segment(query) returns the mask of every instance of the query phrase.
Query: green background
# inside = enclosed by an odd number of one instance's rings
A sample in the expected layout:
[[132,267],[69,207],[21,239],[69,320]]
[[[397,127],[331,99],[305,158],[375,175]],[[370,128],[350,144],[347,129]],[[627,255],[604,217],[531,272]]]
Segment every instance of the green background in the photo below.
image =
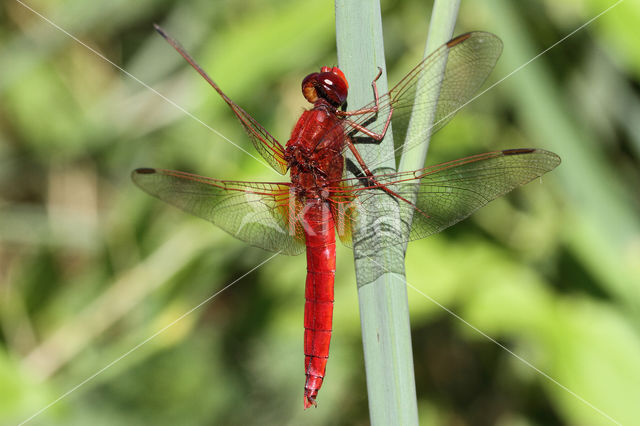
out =
[[[144,166],[171,168],[232,180],[278,180],[274,174],[221,137],[12,0],[0,4],[0,424],[18,424],[80,384],[78,388],[28,423],[37,425],[256,424],[369,424],[353,261],[349,249],[338,248],[334,333],[326,381],[319,395],[319,408],[302,411],[304,374],[302,349],[305,258],[277,256],[185,317],[185,313],[271,256],[244,244],[216,228],[147,196],[129,181],[130,170]],[[443,305],[617,421],[633,425],[640,416],[640,74],[640,3],[627,0],[469,105],[432,140],[428,165],[495,149],[535,147],[556,151],[564,161],[557,170],[497,201],[442,234],[409,245],[406,278],[421,294],[409,288],[414,357],[421,423],[449,425],[613,424],[604,416],[438,306]],[[159,22],[188,49],[225,92],[283,142],[305,104],[299,90],[300,79],[322,65],[336,64],[333,2],[187,1],[153,0],[104,2],[33,0],[30,6],[249,152],[256,154],[238,122],[214,91],[152,29]],[[489,81],[495,82],[614,3],[600,0],[543,1],[469,0],[461,4],[456,34],[471,30],[491,31],[503,39],[505,51]],[[382,6],[390,85],[399,80],[422,56],[431,2],[387,1]]]

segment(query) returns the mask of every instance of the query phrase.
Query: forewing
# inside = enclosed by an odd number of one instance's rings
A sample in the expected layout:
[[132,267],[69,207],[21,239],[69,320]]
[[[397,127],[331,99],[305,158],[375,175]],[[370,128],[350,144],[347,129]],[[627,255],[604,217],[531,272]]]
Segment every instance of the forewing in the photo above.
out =
[[[389,113],[393,108],[392,123],[394,141],[398,144],[405,143],[405,137],[410,119],[412,127],[419,129],[418,136],[409,141],[412,146],[416,145],[448,123],[459,109],[471,100],[485,81],[494,67],[502,51],[502,42],[497,36],[486,32],[471,32],[458,36],[441,46],[421,62],[387,93],[379,98],[378,122],[371,124],[376,115],[371,113],[350,117],[352,121],[364,126],[375,133],[381,132]],[[348,124],[350,120],[345,120],[346,129],[353,133],[353,127]],[[372,107],[376,103],[372,103],[362,109]],[[435,114],[431,114],[436,104]]]
[[219,94],[230,107],[243,126],[245,130],[251,139],[256,149],[268,163],[277,171],[283,175],[287,169],[287,163],[284,159],[284,150],[281,144],[263,127],[224,93],[221,89],[213,80],[197,63],[177,41],[167,34],[165,30],[157,25],[153,25],[159,34],[200,74]]
[[[339,235],[345,244],[350,245],[351,231],[357,225],[361,227],[369,226],[364,233],[377,234],[381,229],[375,229],[377,221],[373,219],[395,214],[392,230],[398,236],[392,240],[399,243],[422,238],[437,233],[462,220],[487,203],[535,179],[552,170],[560,164],[560,158],[554,153],[536,149],[514,149],[477,155],[410,172],[375,176],[376,180],[410,202],[414,205],[396,198],[389,211],[379,211],[379,206],[384,205],[380,197],[391,197],[386,192],[372,188],[371,182],[355,179],[348,179],[342,182],[342,190],[336,192],[336,199],[350,200],[346,203],[336,204],[337,216],[348,225],[338,229],[344,231]],[[363,220],[374,225],[363,225]]]
[[305,249],[302,225],[296,221],[302,206],[290,195],[288,183],[261,183],[218,180],[182,172],[170,170],[145,168],[135,170],[132,174],[133,181],[143,190],[153,196],[196,216],[200,217],[213,223],[237,238],[250,244],[270,251],[293,255],[301,253]]
[[287,163],[284,157],[284,151],[282,145],[265,129],[252,117],[223,93],[218,90],[225,101],[231,108],[239,120],[252,141],[255,148],[261,155],[275,170],[281,174],[285,174],[287,170]]

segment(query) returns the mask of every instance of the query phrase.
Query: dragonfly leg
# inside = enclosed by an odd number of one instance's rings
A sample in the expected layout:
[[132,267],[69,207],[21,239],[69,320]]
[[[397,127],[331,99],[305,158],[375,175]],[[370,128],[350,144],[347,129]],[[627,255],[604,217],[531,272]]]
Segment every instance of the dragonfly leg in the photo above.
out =
[[367,177],[373,188],[377,188],[398,199],[403,201],[407,203],[417,210],[420,213],[426,217],[430,217],[420,209],[412,202],[390,189],[385,185],[377,181],[375,177],[372,173],[368,168],[365,163],[351,139],[352,138],[347,138],[347,144],[360,166]]
[[386,120],[384,127],[380,133],[376,133],[362,125],[357,123],[350,120],[345,121],[349,125],[356,130],[374,139],[374,140],[381,141],[384,137],[391,122],[391,118],[394,110],[391,108]]
[[379,98],[376,81],[379,79],[382,74],[382,68],[378,67],[379,71],[375,78],[373,79],[372,83],[372,87],[374,92],[375,106],[367,108],[362,108],[357,110],[351,111],[337,111],[338,115],[343,117],[350,116],[361,115],[369,113],[376,112],[379,110]]
[[[370,113],[376,113],[380,110],[379,103],[379,96],[376,82],[382,76],[382,68],[378,67],[379,71],[372,82],[372,86],[374,93],[375,104],[373,107],[363,108],[353,111],[337,111],[336,114],[341,117],[347,117],[367,114]],[[347,120],[347,124],[351,126],[354,129],[378,141],[382,140],[389,126],[393,112],[393,108],[390,108],[383,130],[379,133],[375,133],[368,129],[366,127],[351,120]]]

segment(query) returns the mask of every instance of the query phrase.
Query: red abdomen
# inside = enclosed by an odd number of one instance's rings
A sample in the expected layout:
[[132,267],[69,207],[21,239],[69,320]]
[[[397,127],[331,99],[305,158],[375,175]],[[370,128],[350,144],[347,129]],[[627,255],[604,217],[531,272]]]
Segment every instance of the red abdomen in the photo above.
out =
[[306,203],[306,210],[304,214],[307,252],[307,274],[305,292],[305,317],[304,321],[305,331],[304,336],[305,370],[306,378],[304,396],[304,403],[305,409],[315,404],[315,398],[322,384],[328,357],[332,326],[332,319],[334,296],[335,257],[335,227],[333,217],[327,202],[318,199],[314,200],[310,199]]

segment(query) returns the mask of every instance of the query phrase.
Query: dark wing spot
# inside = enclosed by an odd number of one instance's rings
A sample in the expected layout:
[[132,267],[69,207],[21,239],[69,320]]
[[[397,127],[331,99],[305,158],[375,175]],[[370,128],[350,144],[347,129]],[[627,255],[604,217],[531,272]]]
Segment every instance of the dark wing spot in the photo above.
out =
[[526,154],[531,153],[536,151],[535,149],[529,148],[519,148],[517,149],[510,149],[504,150],[502,151],[503,155],[513,155]]
[[162,27],[161,28],[158,24],[154,23],[153,25],[155,30],[160,34],[163,38],[168,39],[169,37]]
[[451,48],[467,39],[471,36],[471,33],[466,33],[461,35],[454,38],[447,42],[447,47]]
[[156,173],[156,170],[153,168],[139,168],[134,171],[134,172],[138,174],[152,174]]

